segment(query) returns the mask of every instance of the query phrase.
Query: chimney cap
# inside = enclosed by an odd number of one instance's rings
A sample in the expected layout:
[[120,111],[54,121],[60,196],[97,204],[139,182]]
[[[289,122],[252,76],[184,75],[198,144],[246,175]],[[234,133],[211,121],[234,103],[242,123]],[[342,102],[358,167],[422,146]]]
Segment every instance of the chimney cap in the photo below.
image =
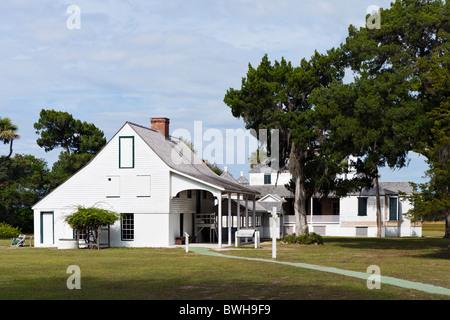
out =
[[151,120],[153,122],[157,121],[170,122],[170,119],[165,117],[152,117]]

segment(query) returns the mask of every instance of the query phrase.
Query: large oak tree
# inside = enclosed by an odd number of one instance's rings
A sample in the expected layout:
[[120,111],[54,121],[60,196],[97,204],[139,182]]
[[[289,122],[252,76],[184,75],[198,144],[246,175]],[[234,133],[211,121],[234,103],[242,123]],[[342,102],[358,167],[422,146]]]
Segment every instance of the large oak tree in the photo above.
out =
[[327,195],[333,190],[338,194],[344,194],[350,188],[350,181],[337,177],[347,170],[345,159],[348,153],[344,144],[341,149],[329,147],[331,142],[323,131],[316,126],[314,112],[308,98],[315,88],[326,87],[335,79],[342,79],[344,70],[341,64],[343,60],[339,50],[331,49],[325,54],[315,53],[310,60],[302,59],[298,67],[293,67],[291,63],[284,60],[276,61],[272,64],[266,54],[257,68],[253,68],[250,63],[246,78],[242,79],[241,88],[237,90],[232,88],[227,91],[224,101],[231,109],[233,116],[244,119],[247,129],[253,129],[257,132],[261,129],[279,129],[279,157],[278,168],[282,169],[288,167],[293,178],[292,183],[294,188],[295,234],[309,233],[306,218],[306,206],[308,199],[315,194]]

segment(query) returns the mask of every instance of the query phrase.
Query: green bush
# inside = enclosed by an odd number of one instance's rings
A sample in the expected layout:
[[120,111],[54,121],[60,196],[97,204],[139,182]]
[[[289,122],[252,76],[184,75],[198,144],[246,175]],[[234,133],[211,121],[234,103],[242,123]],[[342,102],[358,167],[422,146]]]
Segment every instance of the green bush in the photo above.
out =
[[295,233],[293,234],[292,234],[284,236],[283,241],[284,242],[288,244],[296,243],[296,237]]
[[91,207],[77,206],[77,211],[74,213],[66,217],[65,220],[71,227],[75,229],[86,230],[95,230],[104,225],[113,224],[120,219],[120,214],[112,211],[95,207]]
[[295,233],[293,234],[287,235],[283,238],[283,242],[284,242],[288,244],[323,244],[324,242],[323,237],[318,234],[312,232],[307,234],[303,234],[298,236],[297,237]]
[[0,238],[14,238],[18,237],[21,233],[21,231],[18,227],[14,227],[4,222],[0,222]]

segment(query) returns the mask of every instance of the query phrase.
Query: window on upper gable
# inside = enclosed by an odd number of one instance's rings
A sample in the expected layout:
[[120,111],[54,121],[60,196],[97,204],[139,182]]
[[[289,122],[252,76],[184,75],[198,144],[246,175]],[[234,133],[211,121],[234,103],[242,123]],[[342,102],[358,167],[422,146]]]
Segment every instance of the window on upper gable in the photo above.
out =
[[134,168],[135,155],[133,154],[135,153],[134,138],[133,136],[122,136],[120,137],[119,138],[119,168]]
[[270,186],[271,182],[271,174],[264,174],[264,184],[269,184]]

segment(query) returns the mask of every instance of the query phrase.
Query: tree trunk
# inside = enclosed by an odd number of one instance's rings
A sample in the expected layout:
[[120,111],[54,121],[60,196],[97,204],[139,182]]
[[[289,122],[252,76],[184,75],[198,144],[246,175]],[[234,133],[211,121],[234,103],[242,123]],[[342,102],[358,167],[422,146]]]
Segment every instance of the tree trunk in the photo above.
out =
[[306,203],[307,199],[306,197],[306,193],[303,176],[302,172],[298,172],[295,179],[296,183],[295,192],[294,204],[295,220],[295,231],[296,235],[306,234],[309,232],[307,223],[306,214]]
[[381,211],[380,196],[379,189],[378,174],[378,170],[376,169],[375,181],[376,201],[376,212],[377,232],[377,237],[381,237]]
[[[445,216],[445,233],[443,238],[450,238],[450,212],[447,212]],[[449,247],[450,249],[450,244]]]
[[306,194],[306,190],[304,178],[304,173],[302,164],[303,154],[301,151],[296,150],[295,144],[293,142],[291,149],[289,163],[289,168],[291,173],[295,179],[294,211],[295,215],[295,234],[298,235],[305,234],[309,233],[306,216],[306,203],[307,199]]
[[7,157],[5,158],[9,159],[11,156],[13,152],[13,141],[15,140],[11,139],[9,143],[10,145],[10,151]]

